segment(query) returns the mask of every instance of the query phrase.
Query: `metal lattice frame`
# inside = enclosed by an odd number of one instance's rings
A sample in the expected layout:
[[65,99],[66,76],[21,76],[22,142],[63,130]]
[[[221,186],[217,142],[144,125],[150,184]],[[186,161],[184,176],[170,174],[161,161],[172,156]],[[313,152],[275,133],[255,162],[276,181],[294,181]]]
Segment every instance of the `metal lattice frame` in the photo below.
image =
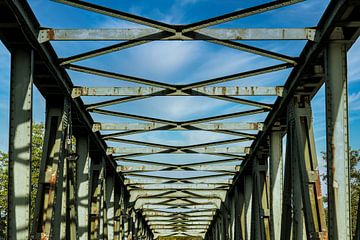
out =
[[[58,239],[153,239],[159,236],[196,236],[210,240],[241,239],[305,239],[350,239],[349,165],[347,77],[346,52],[360,35],[359,1],[349,0],[331,1],[317,28],[239,28],[229,29],[212,27],[220,24],[298,3],[303,0],[278,0],[186,25],[173,25],[78,0],[54,0],[60,3],[146,26],[134,29],[56,29],[40,28],[27,3],[10,0],[0,0],[1,23],[0,36],[12,53],[10,125],[9,178],[9,239],[45,238]],[[79,61],[159,40],[164,41],[203,41],[277,60],[284,63],[211,79],[202,79],[190,84],[178,85],[77,65]],[[248,106],[251,110],[184,121],[175,121],[108,110],[103,107],[150,98],[157,96],[202,96]],[[46,96],[47,108],[44,148],[40,171],[40,179],[33,224],[30,231],[30,209],[31,135],[32,87],[33,81]],[[326,102],[329,210],[328,229],[325,222],[311,115],[310,101],[324,82],[326,86]],[[191,145],[172,145],[130,140],[121,137],[152,131],[204,131],[227,134],[232,139]],[[75,41],[123,41],[116,44],[57,60],[49,41]],[[220,84],[291,68],[291,72],[284,86],[262,87],[217,86]],[[245,44],[246,40],[307,40],[307,44],[299,57],[290,56]],[[69,70],[140,84],[136,86],[99,87],[73,86],[65,70]],[[180,164],[176,164],[169,158],[167,162],[138,160],[134,158],[153,154],[182,154],[185,161],[190,154],[218,156],[222,159]],[[125,123],[93,122],[89,113],[123,118],[133,120]],[[264,122],[229,122],[225,120],[268,113]],[[84,105],[81,99],[86,96],[108,96],[120,98]],[[249,100],[249,96],[276,96],[274,104]],[[177,171],[199,174],[191,177],[167,176],[161,173]],[[282,139],[286,135],[286,157],[282,159]],[[58,91],[48,93],[48,85]],[[116,148],[113,143],[125,145]],[[72,148],[76,138],[76,151]]]
[[[156,235],[196,235],[203,236],[211,222],[211,218],[215,213],[196,218],[190,221],[182,218],[199,212],[220,209],[226,192],[231,184],[233,176],[239,171],[239,164],[252,150],[248,147],[240,147],[235,145],[230,147],[218,147],[222,145],[253,141],[256,135],[241,131],[263,129],[263,123],[233,123],[213,122],[267,112],[272,109],[272,105],[250,100],[238,98],[238,96],[283,96],[283,86],[267,87],[209,86],[290,68],[296,64],[296,58],[243,44],[232,40],[314,40],[315,29],[224,29],[208,28],[222,23],[257,14],[300,2],[302,0],[276,1],[227,14],[206,20],[186,25],[171,25],[112,9],[81,1],[71,1],[59,0],[57,2],[151,27],[144,29],[44,29],[39,32],[38,42],[76,40],[113,40],[126,41],[111,46],[90,51],[62,59],[60,64],[67,69],[80,72],[145,85],[149,87],[77,87],[72,90],[72,97],[91,96],[117,96],[122,97],[113,100],[98,102],[87,106],[88,111],[94,113],[149,122],[148,123],[132,122],[119,124],[105,123],[94,123],[93,131],[117,131],[116,133],[102,134],[103,139],[109,142],[125,143],[146,147],[109,147],[107,151],[119,164],[118,169],[126,178],[125,183],[130,191],[133,207],[142,210],[145,218]],[[283,61],[283,64],[276,65],[213,79],[208,79],[185,85],[174,85],[73,64],[86,59],[148,43],[157,40],[200,40]],[[152,118],[107,110],[101,108],[126,102],[149,98],[154,96],[203,96],[251,106],[253,110],[181,122],[175,122],[163,119]],[[172,146],[118,138],[122,136],[158,130],[205,131],[233,135],[241,137],[236,139],[186,146]],[[207,154],[225,157],[227,159],[189,164],[176,164],[137,160],[129,158],[154,154],[174,154],[172,153],[195,154]],[[137,174],[157,171],[204,171],[214,173],[205,177],[183,178],[157,177]],[[171,209],[172,214],[157,216],[155,209]],[[153,219],[147,213],[152,210],[157,218]],[[208,190],[211,194],[202,195],[202,190]],[[154,191],[154,194],[141,194],[150,191]],[[177,211],[179,217],[173,216]],[[180,213],[185,210],[189,212]]]

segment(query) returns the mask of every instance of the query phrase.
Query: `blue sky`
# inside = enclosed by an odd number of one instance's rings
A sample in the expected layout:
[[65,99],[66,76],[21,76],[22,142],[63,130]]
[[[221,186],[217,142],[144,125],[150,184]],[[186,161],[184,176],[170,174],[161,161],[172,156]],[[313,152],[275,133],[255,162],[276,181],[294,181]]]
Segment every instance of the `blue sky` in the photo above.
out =
[[[159,42],[151,43],[76,63],[82,65],[163,82],[178,84],[188,83],[240,72],[281,63],[279,61],[204,42],[175,42]],[[151,0],[123,1],[94,0],[90,2],[173,24],[186,24],[269,1],[244,1],[226,0],[222,1],[206,0]],[[154,97],[154,98],[109,107],[106,109],[153,117],[161,117],[171,120],[186,120],[235,112],[252,108],[245,106],[202,97]],[[45,0],[30,0],[29,2],[43,27],[62,28],[126,28],[143,27],[132,23],[93,13]],[[215,27],[311,27],[316,25],[328,2],[323,0],[309,0],[296,5],[223,24]],[[350,136],[351,146],[356,149],[360,148],[360,142],[355,133],[359,132],[360,106],[360,45],[358,41],[348,54],[349,70]],[[152,142],[179,145],[184,145],[232,138],[222,134],[198,132],[151,132],[127,138]],[[10,56],[4,46],[0,45],[0,76],[1,86],[0,93],[0,123],[6,131],[0,131],[0,149],[6,151],[8,147],[8,136],[9,74]],[[324,89],[321,89],[312,102],[315,128],[314,128],[318,154],[325,150],[325,120]],[[235,81],[220,85],[261,86],[279,86],[284,84],[290,70],[278,72]],[[59,57],[64,57],[114,43],[115,42],[52,42]],[[248,41],[249,45],[258,46],[292,56],[297,56],[304,45],[305,41]],[[81,86],[132,86],[136,84],[68,71],[75,84]],[[35,89],[34,100],[34,118],[36,122],[44,122],[45,102]],[[108,122],[128,121],[130,120],[100,116],[93,113],[94,120]],[[230,119],[226,121],[264,121],[265,114],[260,114],[249,118]],[[89,103],[109,98],[84,98],[85,103]],[[156,156],[156,161],[166,161],[170,156]],[[182,162],[183,155],[170,157],[176,162]],[[275,98],[256,98],[265,102],[273,102]],[[209,159],[218,159],[214,157],[201,156],[202,160]],[[149,159],[152,157],[144,157],[138,159]],[[248,141],[242,145],[251,145]],[[192,156],[194,160],[200,156]]]

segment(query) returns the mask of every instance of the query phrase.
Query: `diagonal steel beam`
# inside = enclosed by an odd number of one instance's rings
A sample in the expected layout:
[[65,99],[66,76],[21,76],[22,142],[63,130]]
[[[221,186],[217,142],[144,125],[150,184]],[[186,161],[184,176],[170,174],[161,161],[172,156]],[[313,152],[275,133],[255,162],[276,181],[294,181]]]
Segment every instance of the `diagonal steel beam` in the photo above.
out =
[[180,183],[187,183],[206,184],[217,184],[221,185],[230,184],[232,183],[232,179],[218,179],[214,180],[210,179],[194,180],[186,180],[176,179],[172,180],[152,179],[153,180],[147,179],[137,179],[131,178],[133,179],[125,179],[125,181],[124,181],[126,185],[130,185],[145,184],[149,185],[154,184],[161,184]]
[[151,80],[130,76],[125,75],[97,69],[78,65],[72,64],[70,64],[65,66],[67,69],[75,71],[80,72],[91,74],[99,76],[125,81],[142,84],[156,87],[165,88],[167,89],[176,90],[176,87],[170,84],[163,83]]
[[[130,122],[122,123],[108,123],[98,122],[93,124],[93,131],[125,131],[144,130],[148,131],[157,130],[190,130],[181,126],[182,125],[175,127],[177,128],[166,129],[167,125],[155,122],[147,123],[134,123]],[[217,123],[212,123],[194,124],[193,127],[203,130],[261,130],[263,127],[263,123],[259,122],[219,122]],[[196,130],[195,128],[191,130]]]
[[135,208],[141,208],[142,205],[147,204],[155,204],[173,205],[175,206],[182,205],[195,204],[193,205],[211,204],[220,205],[222,200],[218,199],[214,199],[194,198],[173,198],[165,199],[151,198],[147,198],[145,199],[137,199],[135,203]]
[[221,83],[237,80],[254,76],[273,72],[287,69],[293,67],[293,65],[288,63],[282,63],[284,64],[280,64],[271,66],[248,71],[230,75],[201,81],[189,84],[184,86],[179,89],[183,91],[210,85]]
[[213,218],[213,216],[178,216],[174,215],[176,216],[153,216],[145,217],[146,220],[166,221],[171,220],[169,221],[176,220],[200,220],[211,221]]
[[216,213],[216,211],[210,210],[193,210],[189,212],[175,212],[163,210],[159,210],[157,211],[149,209],[144,209],[143,211],[144,213],[147,217],[152,216],[183,216],[188,217],[188,216],[192,217],[199,216],[205,216],[203,215],[210,216],[214,216]]
[[157,37],[161,39],[165,39],[173,35],[167,32],[161,32],[159,33],[151,34],[154,36],[147,36],[137,39],[119,43],[101,48],[85,52],[75,55],[66,58],[60,59],[60,65],[66,66],[65,65],[84,60],[110,53],[126,49],[145,44],[150,42],[153,40],[148,40],[154,37]]
[[[66,67],[72,70],[83,72],[91,74],[133,82],[149,85],[167,89],[147,95],[141,96],[133,96],[106,101],[101,102],[93,104],[87,106],[87,109],[95,109],[93,108],[108,106],[121,103],[139,100],[154,96],[157,94],[161,95],[166,96],[178,93],[183,92],[189,95],[196,93],[198,95],[207,96],[207,94],[202,94],[197,91],[191,89],[196,88],[200,88],[208,85],[240,79],[258,75],[267,73],[286,69],[293,66],[290,64],[281,64],[249,71],[213,79],[205,80],[191,84],[183,86],[179,86],[167,84],[145,79],[129,76],[86,67],[75,65],[70,65]],[[221,100],[239,103],[268,108],[272,107],[269,105],[253,102],[248,100],[232,98],[224,98],[217,97]]]
[[146,18],[135,15],[128,13],[97,5],[91,3],[78,0],[53,0],[53,1],[61,3],[78,8],[94,12],[112,17],[128,21],[147,26],[169,32],[173,32],[175,33],[176,31],[173,26],[170,25],[165,23]]
[[188,153],[201,154],[213,154],[211,153],[217,154],[215,153],[222,154],[249,154],[250,152],[250,147],[234,146],[232,147],[213,147],[209,148],[205,147],[194,149],[196,150],[180,149],[168,149],[160,148],[152,147],[154,148],[138,147],[140,148],[134,147],[108,147],[107,154],[111,155],[112,154],[124,154],[128,155],[133,154],[139,154],[138,156],[140,156],[140,154],[147,155],[152,154],[184,154]]
[[175,128],[178,124],[179,123],[172,121],[155,118],[148,117],[137,115],[130,114],[119,112],[112,111],[100,109],[93,109],[89,111],[95,113],[99,114],[108,115],[117,117],[126,118],[137,120],[144,121],[159,123],[170,125],[173,125]]
[[233,139],[204,143],[192,145],[180,146],[166,145],[162,144],[152,143],[141,141],[132,140],[116,138],[106,138],[107,141],[122,143],[132,144],[137,145],[146,146],[150,147],[167,149],[171,150],[173,149],[177,151],[181,151],[190,149],[207,147],[212,146],[228,144],[234,143],[245,142],[252,140],[248,138],[241,138]]
[[180,178],[176,178],[161,176],[141,174],[131,173],[132,174],[127,174],[128,177],[136,177],[137,179],[141,178],[150,179],[169,180],[173,180],[177,181],[178,180],[189,181],[196,180],[207,179],[223,177],[230,177],[234,175],[232,174],[227,173],[219,174],[213,174],[200,176],[190,177]]
[[271,58],[295,65],[297,64],[297,59],[286,55],[263,49],[248,45],[237,42],[226,40],[222,40],[215,39],[211,40],[208,40],[208,42],[224,46],[243,51],[266,57]]
[[213,210],[217,209],[217,206],[212,205],[214,204],[202,205],[190,205],[180,206],[182,205],[176,206],[169,206],[158,204],[146,204],[142,206],[142,209],[188,209],[205,210]]
[[[91,109],[88,111],[99,114],[103,114],[118,117],[127,118],[144,121],[159,123],[166,124],[172,126],[175,128],[181,125],[181,127],[194,130],[197,128],[193,126],[195,124],[211,122],[211,121],[222,120],[227,119],[262,113],[269,111],[268,109],[258,109],[229,114],[222,115],[205,118],[193,120],[182,122],[177,122],[166,120],[135,115],[112,111],[99,109]],[[233,131],[223,130],[208,130],[208,131],[239,136],[247,137],[251,138],[255,138],[255,135],[252,134]],[[129,134],[134,134],[144,132],[146,131],[136,131]],[[119,136],[120,134],[116,133],[115,135],[110,135],[109,137]],[[202,130],[201,128],[197,130]],[[172,128],[168,128],[168,130]]]
[[250,100],[233,97],[227,96],[210,96],[210,98],[212,98],[224,101],[232,102],[234,103],[246,105],[255,107],[267,109],[271,110],[273,106],[272,104],[269,104],[257,101]]
[[205,123],[213,121],[222,120],[233,118],[241,117],[246,116],[253,115],[266,112],[270,110],[267,109],[254,109],[256,110],[251,110],[239,112],[228,114],[221,115],[203,118],[192,120],[186,121],[181,123],[181,126],[188,126],[201,123]]
[[120,165],[117,167],[117,171],[126,173],[127,172],[143,172],[164,171],[198,171],[219,172],[236,172],[240,170],[239,166],[227,165],[214,165],[210,166],[206,165],[190,166],[192,167],[182,166],[164,166],[144,165]]
[[139,185],[135,187],[129,187],[127,188],[131,191],[132,189],[137,190],[137,189],[146,190],[166,189],[167,190],[190,190],[205,189],[210,192],[213,190],[218,190],[216,189],[223,190],[227,190],[228,188],[228,186],[226,185],[222,186],[209,184],[167,184],[161,185],[163,184],[160,184],[156,185]]
[[225,200],[226,190],[227,189],[218,189],[209,191],[209,190],[204,191],[198,190],[181,190],[177,189],[163,190],[152,190],[130,189],[131,192],[130,199],[131,202],[136,201],[136,199],[145,198],[158,198],[179,197],[187,197],[208,198],[215,198],[220,199],[223,201]]
[[[149,161],[133,159],[125,158],[117,158],[118,163],[119,162],[128,163],[134,163],[150,165],[158,166],[177,167],[178,165],[179,164],[174,164],[164,163],[153,161]],[[233,158],[229,159],[225,159],[209,161],[193,162],[195,163],[184,164],[180,165],[183,167],[189,167],[201,165],[210,165],[224,163],[234,162],[238,162],[239,160],[239,158]],[[189,181],[188,178],[166,178],[167,180],[178,181]]]
[[132,144],[137,145],[152,147],[156,148],[169,149],[177,149],[180,147],[169,145],[160,144],[147,142],[141,141],[132,140],[116,138],[106,138],[107,141],[115,142],[120,143]]
[[[97,107],[103,107],[126,102],[139,100],[154,96],[157,94],[167,96],[179,92],[183,92],[189,95],[197,91],[191,89],[200,88],[208,85],[240,79],[258,75],[267,73],[286,69],[293,66],[290,64],[281,64],[249,71],[231,75],[221,77],[213,79],[205,80],[183,86],[178,86],[140,78],[129,76],[86,67],[71,64],[66,66],[68,69],[81,72],[122,80],[132,82],[149,85],[156,87],[164,88],[166,89],[156,92],[152,93],[148,95],[140,96],[133,96],[92,104],[87,107],[89,109],[93,109]],[[232,99],[228,98],[229,99],[222,98],[221,100],[236,102],[246,104],[251,104],[251,101],[242,100],[242,102],[238,102],[241,100]],[[206,94],[202,94],[200,95],[207,96]],[[197,93],[199,96],[200,94],[198,91]]]
[[183,33],[190,32],[196,30],[201,29],[212,26],[231,21],[241,18],[247,17],[253,15],[258,14],[279,8],[297,3],[304,1],[305,0],[281,0],[279,1],[274,1],[245,9],[243,9],[216,17],[197,22],[190,24],[186,25],[182,31]]
[[[91,104],[86,105],[86,109],[89,110],[98,108],[103,107],[110,106],[118,104],[124,103],[141,100],[151,97],[153,96],[130,96],[128,97],[123,97],[110,100],[106,101],[102,101]],[[164,90],[160,92],[162,92],[165,94],[173,92],[176,92],[172,90]]]

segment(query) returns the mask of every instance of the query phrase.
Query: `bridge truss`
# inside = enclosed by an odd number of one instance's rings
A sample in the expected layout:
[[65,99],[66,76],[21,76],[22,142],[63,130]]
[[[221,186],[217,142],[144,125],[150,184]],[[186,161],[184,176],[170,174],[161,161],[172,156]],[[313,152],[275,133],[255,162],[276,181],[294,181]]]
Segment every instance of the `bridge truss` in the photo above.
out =
[[[0,38],[11,53],[11,82],[9,176],[9,239],[154,239],[160,236],[193,236],[208,240],[245,239],[351,239],[349,168],[347,69],[346,54],[360,34],[360,2],[352,0],[331,0],[317,27],[305,28],[213,28],[213,26],[295,4],[303,0],[278,0],[186,25],[173,25],[79,0],[55,0],[59,3],[139,24],[146,27],[130,29],[70,29],[42,28],[27,3],[13,0],[0,0]],[[200,80],[189,84],[177,85],[84,66],[77,62],[156,41],[203,41],[277,60],[278,64],[220,77]],[[157,96],[201,96],[248,106],[245,111],[184,121],[176,121],[133,114],[112,110],[114,105],[152,98]],[[32,88],[34,82],[46,100],[46,119],[44,149],[40,172],[39,187],[33,222],[30,219],[31,128],[32,122]],[[318,165],[313,132],[311,100],[324,83],[326,88],[326,118],[328,198],[328,223],[325,218]],[[134,140],[125,137],[153,131],[202,131],[229,135],[230,139],[190,145],[173,145]],[[51,41],[85,41],[118,41],[119,43],[59,59],[52,47]],[[290,56],[246,44],[246,40],[306,40],[307,43],[299,57]],[[284,86],[262,86],[260,82],[250,86],[228,86],[228,82],[266,74],[287,69],[291,72]],[[137,85],[91,87],[73,85],[67,70],[129,82]],[[144,160],[138,157],[162,154],[182,154],[185,158],[192,154],[216,156],[217,160],[178,163]],[[126,119],[126,122],[94,122],[94,114]],[[113,99],[85,104],[83,97],[107,96]],[[267,113],[265,121],[238,121],[253,115]],[[249,99],[257,96],[277,98],[271,103]],[[175,172],[199,173],[192,176],[180,177]],[[154,173],[171,172],[172,176]],[[287,151],[283,158],[283,147]]]

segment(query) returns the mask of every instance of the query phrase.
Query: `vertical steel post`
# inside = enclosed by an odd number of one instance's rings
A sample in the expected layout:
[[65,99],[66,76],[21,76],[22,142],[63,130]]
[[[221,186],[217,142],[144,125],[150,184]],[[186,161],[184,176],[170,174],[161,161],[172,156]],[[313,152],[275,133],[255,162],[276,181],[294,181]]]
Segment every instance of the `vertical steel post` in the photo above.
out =
[[283,169],[282,146],[282,133],[274,129],[271,133],[270,138],[270,161],[269,165],[270,165],[269,169],[270,173],[270,191],[271,195],[270,204],[270,209],[271,231],[271,239],[280,239],[280,232],[282,209],[282,199],[283,177]]
[[62,227],[61,227],[63,207],[63,201],[64,167],[65,154],[66,129],[68,126],[70,105],[68,99],[66,99],[60,104],[58,100],[56,101],[47,99],[47,112],[45,134],[43,152],[40,169],[38,194],[37,195],[36,207],[34,215],[34,221],[32,234],[34,238],[44,238],[59,239]]
[[244,179],[244,201],[242,213],[243,214],[242,219],[243,225],[242,231],[243,235],[243,239],[250,240],[251,235],[251,231],[252,211],[251,204],[253,200],[252,201],[253,195],[253,178],[251,174],[245,174]]
[[[297,96],[289,103],[288,110],[287,151],[286,158],[285,181],[291,181],[292,190],[286,183],[284,194],[284,204],[282,224],[282,234],[281,239],[289,239],[291,235],[295,239],[327,239],[327,232],[325,224],[325,215],[323,207],[319,172],[312,126],[311,111],[309,99],[304,96]],[[292,227],[292,233],[288,230]]]
[[286,143],[286,152],[284,168],[284,182],[282,198],[282,204],[281,227],[281,240],[286,240],[291,239],[291,235],[293,226],[293,218],[292,213],[293,205],[292,200],[293,176],[292,159],[291,155],[293,146],[288,142],[291,142],[291,137],[289,125],[288,124],[288,128],[286,138],[287,138]]
[[235,236],[236,228],[238,228],[237,221],[236,203],[237,205],[238,203],[237,189],[236,186],[230,198],[229,199],[229,203],[228,205],[230,210],[230,214],[229,231],[229,239],[235,239]]
[[244,212],[245,208],[244,205],[245,207],[244,186],[243,188],[244,184],[243,182],[241,185],[237,186],[235,191],[237,192],[238,200],[236,202],[236,215],[237,227],[235,233],[235,239],[245,240],[246,227],[246,220]]
[[[90,222],[91,220],[90,229],[90,237],[91,239],[95,239],[99,238],[99,224],[100,216],[99,218],[100,212],[100,205],[99,196],[101,191],[100,176],[101,165],[97,163],[95,165],[94,161],[91,161],[91,167],[90,171],[91,175],[91,206],[91,215]],[[92,159],[96,158],[92,155]]]
[[116,184],[114,186],[114,240],[120,240],[121,234],[120,232],[122,227],[121,226],[121,187]]
[[86,134],[77,136],[76,140],[77,146],[76,150],[79,157],[76,163],[77,185],[77,220],[78,224],[77,228],[78,235],[80,240],[85,240],[89,239],[89,232],[90,220],[89,216],[90,212],[90,208],[89,205],[91,204],[89,182],[91,180],[89,171],[90,167],[89,145],[89,138]]
[[106,177],[106,187],[105,192],[106,190],[106,207],[107,215],[106,213],[107,221],[107,231],[108,231],[107,235],[108,239],[114,239],[114,228],[115,208],[115,204],[114,200],[115,194],[115,190],[114,186],[115,178],[114,174],[109,171],[108,170]]
[[125,194],[124,197],[124,206],[125,204],[124,213],[123,221],[124,221],[123,238],[125,240],[130,240],[129,236],[130,234],[130,228],[129,224],[130,218],[127,208],[127,201],[125,197]]
[[104,159],[101,158],[101,169],[99,179],[100,179],[99,184],[100,193],[98,197],[99,199],[99,211],[100,209],[99,218],[99,231],[100,229],[99,235],[101,239],[107,239],[107,217],[105,192],[106,187],[106,183],[105,179],[107,174],[107,170],[105,165],[104,163]]
[[[66,158],[67,164],[67,181],[66,186],[67,184],[66,193],[66,206],[65,204],[66,212],[66,234],[65,238],[68,239],[77,239],[78,234],[77,233],[77,207],[76,209],[75,184],[76,180],[75,179],[75,165],[77,160],[77,156],[74,154],[72,154]],[[70,146],[71,148],[71,143]]]
[[8,197],[8,235],[9,239],[28,239],[30,232],[30,211],[31,173],[32,117],[33,72],[33,50],[19,47],[12,52],[11,59],[11,72],[10,95],[10,121],[9,144],[9,172],[8,188],[9,192]]
[[269,203],[269,199],[267,169],[268,171],[267,162],[267,154],[262,153],[260,152],[256,157],[253,162],[253,178],[254,176],[252,211],[253,211],[252,220],[252,230],[251,239],[257,240],[258,239],[270,239],[270,234]]
[[349,151],[348,128],[348,97],[347,74],[347,61],[346,48],[345,44],[337,42],[329,42],[325,56],[326,82],[326,103],[327,145],[327,162],[328,184],[328,216],[329,238],[335,240],[339,239],[346,240],[351,239],[351,228],[349,176]]

